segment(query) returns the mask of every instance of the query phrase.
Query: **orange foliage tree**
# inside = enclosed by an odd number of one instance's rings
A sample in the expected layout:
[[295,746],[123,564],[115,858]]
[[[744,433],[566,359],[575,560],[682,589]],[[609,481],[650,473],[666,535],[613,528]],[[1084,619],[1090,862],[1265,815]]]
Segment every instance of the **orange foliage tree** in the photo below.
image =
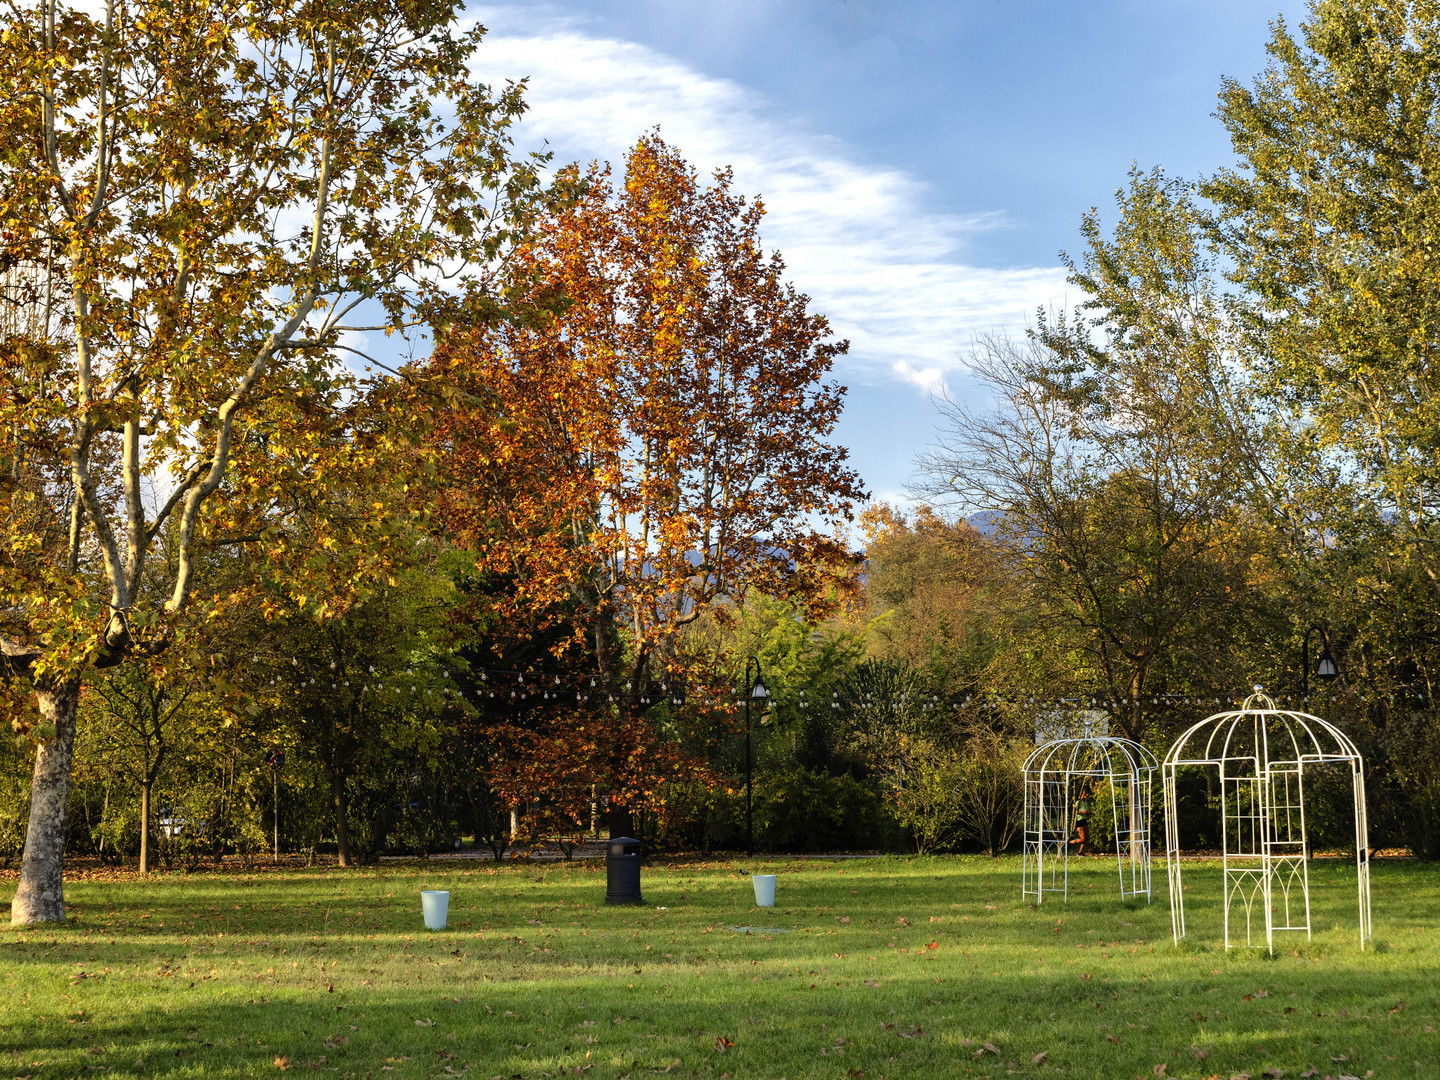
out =
[[487,625],[519,639],[569,627],[553,637],[552,658],[596,683],[526,736],[523,772],[530,786],[564,774],[576,790],[599,784],[618,806],[653,805],[658,781],[683,774],[687,765],[657,717],[675,715],[672,684],[689,685],[689,712],[711,707],[730,677],[685,649],[683,628],[702,614],[752,590],[799,600],[818,618],[834,603],[854,561],[839,536],[864,492],[841,447],[830,442],[846,390],[826,377],[847,346],[783,277],[784,262],[760,246],[762,204],[733,194],[728,170],[706,187],[674,149],[652,134],[633,147],[618,189],[607,168],[574,169],[563,179],[577,194],[542,224],[512,262],[511,290],[555,312],[536,320],[451,329],[433,360],[468,402],[440,424],[452,478],[438,511],[452,533],[474,548],[479,572],[498,584],[483,601]]

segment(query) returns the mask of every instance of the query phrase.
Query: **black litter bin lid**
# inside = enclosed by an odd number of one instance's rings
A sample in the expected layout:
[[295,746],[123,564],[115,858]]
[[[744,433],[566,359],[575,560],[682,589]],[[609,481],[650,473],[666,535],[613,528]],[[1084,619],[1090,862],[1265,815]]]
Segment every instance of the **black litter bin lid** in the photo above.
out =
[[638,855],[640,844],[638,839],[627,837],[617,837],[609,839],[609,854],[613,856],[628,855]]

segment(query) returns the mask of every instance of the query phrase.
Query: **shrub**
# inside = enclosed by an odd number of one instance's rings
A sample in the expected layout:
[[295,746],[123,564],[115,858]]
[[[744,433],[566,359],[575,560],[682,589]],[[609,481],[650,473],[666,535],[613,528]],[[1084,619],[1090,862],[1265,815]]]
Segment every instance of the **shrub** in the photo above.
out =
[[[882,806],[877,795],[848,775],[835,776],[799,768],[757,777],[754,792],[754,819],[756,847],[769,852],[815,852],[874,848],[882,830]],[[743,792],[739,802],[743,822]]]

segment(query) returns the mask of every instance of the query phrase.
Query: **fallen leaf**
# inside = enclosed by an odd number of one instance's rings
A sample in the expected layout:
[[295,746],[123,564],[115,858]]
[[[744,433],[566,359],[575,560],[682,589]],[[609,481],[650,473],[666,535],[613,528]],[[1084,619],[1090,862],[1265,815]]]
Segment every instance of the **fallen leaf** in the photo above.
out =
[[1196,1061],[1205,1060],[1209,1055],[1209,1051],[1202,1048],[1197,1048],[1193,1050],[1192,1055]]
[[1167,1064],[1162,1062],[1153,1066],[1152,1073],[1155,1077],[1163,1077],[1167,1076]]
[[1348,1061],[1348,1056],[1343,1053],[1337,1056],[1331,1056],[1332,1062],[1337,1063]]
[[1319,1074],[1319,1070],[1312,1066],[1312,1067],[1301,1073],[1300,1076],[1306,1078],[1314,1077]]
[[1397,1004],[1397,1005],[1387,1010],[1390,1013],[1397,1013],[1403,1010],[1405,1003],[1402,998]]
[[288,1056],[281,1055],[275,1057],[273,1063],[275,1068],[283,1071],[289,1068]]
[[414,1021],[415,1026],[424,1027],[431,1027],[435,1026],[435,1022],[432,1019],[427,1018]]
[[897,924],[906,926],[910,925],[910,919],[903,917],[897,917]]
[[717,1036],[714,1045],[717,1052],[723,1054],[734,1046],[734,1042],[723,1036]]
[[983,1050],[985,1050],[997,1055],[999,1054],[998,1048],[989,1042],[982,1042],[981,1046]]
[[1105,1036],[1106,1041],[1115,1044],[1119,1042],[1119,1038],[1113,1034],[1107,1033]]
[[1083,973],[1078,977],[1082,980],[1087,981],[1092,978],[1092,973]]
[[1032,1064],[1039,1065],[1044,1063],[1048,1057],[1048,1052],[1040,1052],[1032,1055]]
[[1286,1073],[1285,1069],[1273,1066],[1268,1066],[1263,1071],[1263,1075],[1274,1080],[1278,1080],[1279,1077],[1283,1077]]

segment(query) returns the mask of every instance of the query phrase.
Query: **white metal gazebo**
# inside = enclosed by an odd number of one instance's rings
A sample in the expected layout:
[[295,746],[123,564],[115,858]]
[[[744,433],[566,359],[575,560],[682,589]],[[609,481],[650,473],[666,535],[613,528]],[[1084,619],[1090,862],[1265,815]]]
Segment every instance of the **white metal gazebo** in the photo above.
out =
[[1159,762],[1145,746],[1124,738],[1088,734],[1082,737],[1053,739],[1041,745],[1029,756],[1024,767],[1025,805],[1022,894],[1042,904],[1046,893],[1058,893],[1068,902],[1068,871],[1077,800],[1085,791],[1110,794],[1109,822],[1112,826],[1121,899],[1151,895],[1149,826],[1152,803],[1152,781]]
[[1173,936],[1177,944],[1185,934],[1184,889],[1178,856],[1177,769],[1192,766],[1215,767],[1219,770],[1223,868],[1225,947],[1231,947],[1232,912],[1243,911],[1246,945],[1256,944],[1257,916],[1263,916],[1264,945],[1274,953],[1274,931],[1311,931],[1304,782],[1307,767],[1329,764],[1348,768],[1353,785],[1360,945],[1371,937],[1368,837],[1362,757],[1352,741],[1335,726],[1310,714],[1279,709],[1257,686],[1238,710],[1212,715],[1183,733],[1167,753],[1162,768],[1167,841],[1167,862]]

